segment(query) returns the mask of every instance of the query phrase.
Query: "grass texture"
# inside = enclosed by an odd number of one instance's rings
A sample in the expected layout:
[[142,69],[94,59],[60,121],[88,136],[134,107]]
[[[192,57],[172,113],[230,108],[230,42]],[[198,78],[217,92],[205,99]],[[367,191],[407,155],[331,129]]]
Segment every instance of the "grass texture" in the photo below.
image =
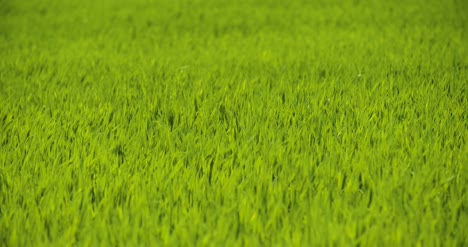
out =
[[468,32],[468,7],[463,0],[354,1],[206,0],[118,0],[84,1],[32,0],[24,1],[0,0],[0,246],[468,246],[468,212]]

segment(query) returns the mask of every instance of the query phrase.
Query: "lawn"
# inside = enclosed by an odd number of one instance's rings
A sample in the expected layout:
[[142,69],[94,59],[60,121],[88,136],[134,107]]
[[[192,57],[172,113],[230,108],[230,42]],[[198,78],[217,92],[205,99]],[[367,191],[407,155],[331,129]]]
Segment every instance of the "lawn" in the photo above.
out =
[[47,0],[0,0],[0,246],[468,246],[468,3],[462,0],[353,1],[341,0],[233,0],[101,0],[97,1]]

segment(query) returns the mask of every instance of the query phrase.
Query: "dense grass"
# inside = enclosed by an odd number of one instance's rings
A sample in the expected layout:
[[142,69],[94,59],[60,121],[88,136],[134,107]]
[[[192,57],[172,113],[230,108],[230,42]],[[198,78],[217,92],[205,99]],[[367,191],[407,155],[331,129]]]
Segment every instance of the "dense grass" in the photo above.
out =
[[0,0],[0,246],[103,246],[204,245],[325,246],[359,245],[372,246],[466,246],[468,225],[467,165],[468,161],[468,29],[466,1],[275,1],[271,0],[215,1],[123,1],[24,1]]

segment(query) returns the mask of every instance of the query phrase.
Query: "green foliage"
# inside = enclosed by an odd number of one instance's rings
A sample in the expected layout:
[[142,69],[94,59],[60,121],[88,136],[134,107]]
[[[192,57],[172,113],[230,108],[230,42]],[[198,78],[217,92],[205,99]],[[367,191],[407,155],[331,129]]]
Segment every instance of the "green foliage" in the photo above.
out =
[[354,245],[377,246],[466,246],[468,223],[467,169],[468,157],[468,64],[466,3],[462,1],[285,1],[267,0],[217,1],[152,1],[146,0],[90,1],[24,1],[0,0],[0,246],[226,246],[341,246]]

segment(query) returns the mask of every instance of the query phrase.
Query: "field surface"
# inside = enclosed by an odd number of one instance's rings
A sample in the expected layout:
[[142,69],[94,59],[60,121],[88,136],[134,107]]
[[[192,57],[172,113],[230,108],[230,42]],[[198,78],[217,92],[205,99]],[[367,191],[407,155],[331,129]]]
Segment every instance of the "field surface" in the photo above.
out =
[[193,0],[102,0],[98,1],[46,0],[0,0],[0,246],[468,246],[468,5],[466,1],[408,0],[385,1],[293,0]]

